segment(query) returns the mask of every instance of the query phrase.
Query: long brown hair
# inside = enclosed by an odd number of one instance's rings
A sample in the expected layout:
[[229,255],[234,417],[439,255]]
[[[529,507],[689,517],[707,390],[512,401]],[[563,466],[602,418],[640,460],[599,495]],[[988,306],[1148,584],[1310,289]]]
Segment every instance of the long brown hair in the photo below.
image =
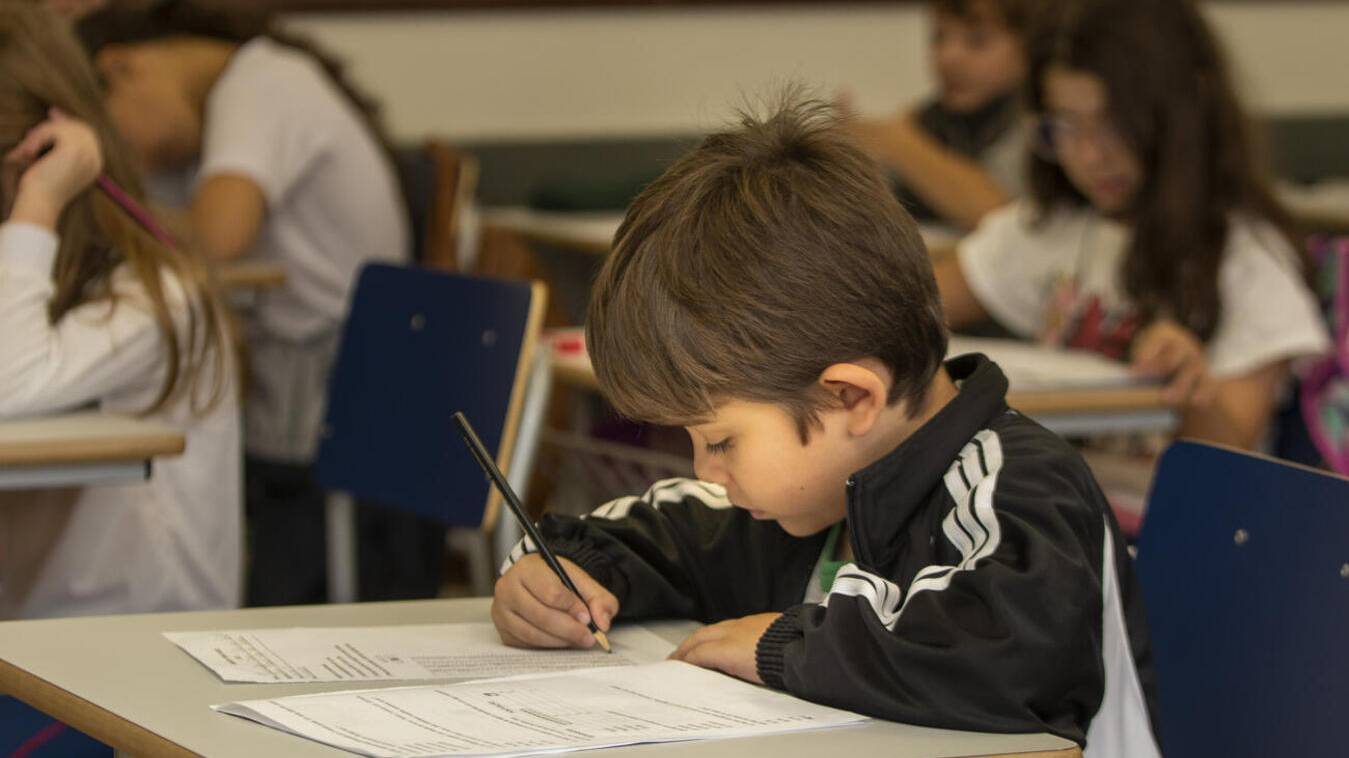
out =
[[[1253,131],[1237,98],[1220,45],[1191,0],[1085,0],[1055,4],[1060,13],[1043,15],[1029,45],[1028,98],[1033,113],[1045,113],[1045,75],[1052,66],[1098,76],[1108,93],[1110,118],[1143,167],[1143,179],[1129,213],[1134,235],[1122,269],[1124,289],[1146,322],[1160,316],[1170,316],[1206,341],[1214,334],[1222,312],[1217,282],[1234,211],[1270,222],[1300,251],[1290,218],[1274,198],[1255,149]],[[1055,161],[1031,156],[1030,191],[1042,217],[1061,204],[1084,205],[1088,203]]]
[[[61,215],[57,229],[60,241],[52,275],[56,289],[48,304],[48,320],[54,325],[75,308],[90,302],[105,301],[117,307],[112,274],[124,265],[143,288],[157,322],[166,354],[166,373],[159,394],[148,410],[156,410],[185,387],[190,388],[193,405],[198,410],[210,407],[219,399],[228,360],[227,319],[201,260],[160,243],[103,193],[92,187],[74,198]],[[140,181],[104,112],[100,88],[88,59],[67,26],[39,4],[17,0],[0,0],[0,153],[8,152],[55,107],[93,127],[98,136],[104,160],[104,174],[138,200],[143,198]],[[173,274],[186,294],[186,321],[175,323],[172,292],[166,291],[164,273]]]

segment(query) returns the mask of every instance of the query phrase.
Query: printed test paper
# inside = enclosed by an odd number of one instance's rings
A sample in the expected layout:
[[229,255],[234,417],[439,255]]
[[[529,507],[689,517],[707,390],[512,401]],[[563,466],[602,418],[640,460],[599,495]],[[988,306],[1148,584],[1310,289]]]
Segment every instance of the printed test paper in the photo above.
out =
[[515,756],[643,743],[756,736],[861,723],[865,717],[800,700],[784,693],[742,682],[728,676],[674,660],[640,666],[584,670],[567,673],[451,684],[341,692],[232,703],[213,708],[328,745],[377,758],[433,758],[441,756]]
[[292,628],[197,632],[170,632],[163,635],[228,683],[356,682],[437,679],[470,679],[556,672],[581,668],[627,666],[664,660],[675,646],[642,626],[619,626],[608,634],[614,653],[608,655],[600,649],[547,651],[510,648],[501,643],[492,623],[476,623],[336,628]]

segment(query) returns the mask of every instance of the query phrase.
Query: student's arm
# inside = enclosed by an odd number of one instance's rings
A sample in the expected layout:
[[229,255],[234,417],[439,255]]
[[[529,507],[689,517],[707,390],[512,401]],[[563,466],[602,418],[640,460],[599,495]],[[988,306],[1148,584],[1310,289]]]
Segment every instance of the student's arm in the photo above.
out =
[[232,260],[243,256],[253,247],[266,215],[266,201],[262,190],[254,180],[238,174],[218,174],[204,180],[194,196],[190,210],[191,236],[198,248],[211,258],[219,260]]
[[1091,486],[1084,471],[1071,470],[1060,461],[1039,464],[1024,459],[1015,473],[1008,461],[984,478],[973,491],[953,502],[942,536],[950,561],[920,569],[915,580],[903,587],[852,563],[841,570],[825,605],[805,604],[789,610],[767,630],[757,644],[757,671],[765,683],[813,701],[902,722],[978,731],[1080,733],[1080,722],[1096,710],[1104,684],[1101,658],[1103,513],[1082,501]]
[[[567,558],[617,597],[621,618],[674,617],[714,621],[785,607],[803,597],[809,570],[823,545],[823,538],[793,539],[772,522],[755,521],[742,509],[730,507],[720,487],[688,479],[673,479],[656,483],[643,496],[614,500],[584,518],[546,516],[540,524],[542,535],[557,556]],[[509,580],[514,563],[531,550],[527,540],[520,543],[504,563],[502,582]],[[800,576],[788,576],[766,568],[780,565],[803,566]]]
[[859,120],[851,122],[854,135],[861,146],[898,174],[906,184],[942,217],[966,229],[975,227],[986,213],[1008,203],[1010,197],[977,163],[946,148],[928,135],[908,116],[892,120]]
[[5,158],[4,194],[13,200],[8,221],[0,226],[0,334],[4,334],[4,349],[0,351],[0,417],[41,413],[95,401],[129,385],[150,381],[164,372],[159,327],[147,303],[137,302],[136,291],[123,291],[115,308],[110,301],[91,302],[73,308],[55,325],[50,323],[47,306],[56,289],[51,275],[60,242],[54,230],[61,211],[77,195],[88,188],[103,166],[95,134],[81,122],[65,119],[44,122]]
[[1289,373],[1286,360],[1260,368],[1244,376],[1215,380],[1209,402],[1184,409],[1178,436],[1217,443],[1250,450],[1258,446],[1274,415],[1278,393]]
[[[0,227],[0,333],[4,334],[4,349],[0,351],[0,418],[36,414],[84,405],[126,388],[162,381],[165,360],[159,326],[148,303],[138,289],[121,291],[119,302],[99,301],[76,306],[53,326],[47,318],[47,305],[54,292],[51,271],[59,243],[55,234],[39,226],[11,221]],[[170,305],[186,309],[181,290],[167,289]]]
[[1134,372],[1166,379],[1165,400],[1183,414],[1178,436],[1253,450],[1260,441],[1274,413],[1278,393],[1288,375],[1288,360],[1277,360],[1235,377],[1216,379],[1211,375],[1205,348],[1193,333],[1172,321],[1164,319],[1153,323],[1141,332],[1133,346],[1131,361]]
[[942,256],[934,263],[934,273],[947,324],[952,329],[957,330],[988,318],[988,314],[969,285],[962,271],[957,255],[953,253]]

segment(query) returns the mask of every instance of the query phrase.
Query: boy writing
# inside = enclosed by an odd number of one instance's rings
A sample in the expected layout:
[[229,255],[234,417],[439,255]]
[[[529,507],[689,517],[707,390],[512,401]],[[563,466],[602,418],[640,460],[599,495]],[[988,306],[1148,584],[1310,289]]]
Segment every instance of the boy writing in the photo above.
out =
[[1051,732],[1092,746],[1092,755],[1147,755],[1156,752],[1149,723],[1150,661],[1138,593],[1116,527],[1087,468],[1068,445],[1005,405],[1006,377],[982,355],[942,362],[948,341],[930,265],[912,219],[901,209],[874,165],[850,143],[825,105],[789,101],[764,121],[746,117],[736,131],[712,135],[644,191],[631,205],[593,292],[586,335],[601,387],[619,411],[635,418],[688,427],[699,480],[671,480],[602,507],[585,519],[545,517],[541,530],[587,599],[578,602],[525,543],[516,548],[497,587],[492,617],[506,644],[543,647],[589,646],[588,618],[605,630],[615,618],[686,617],[709,623],[682,643],[674,657],[834,706],[915,724],[999,732]]

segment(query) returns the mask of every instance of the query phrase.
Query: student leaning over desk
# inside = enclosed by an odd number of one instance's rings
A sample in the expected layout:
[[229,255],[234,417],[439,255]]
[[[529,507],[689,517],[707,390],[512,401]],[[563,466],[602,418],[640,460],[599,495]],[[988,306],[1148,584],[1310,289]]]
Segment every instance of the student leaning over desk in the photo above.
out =
[[1150,655],[1139,594],[1115,524],[1086,465],[1066,443],[1006,406],[1007,381],[997,366],[978,354],[942,362],[948,341],[930,265],[912,219],[901,209],[872,163],[850,144],[824,106],[790,102],[763,121],[747,117],[738,130],[711,136],[643,192],[631,205],[593,292],[587,335],[599,382],[617,409],[634,418],[688,427],[698,480],[659,481],[644,496],[615,500],[582,519],[547,516],[541,532],[566,563],[587,601],[576,601],[527,545],[516,546],[496,587],[492,616],[505,643],[541,647],[590,646],[587,616],[606,629],[614,619],[678,616],[710,623],[681,644],[674,656],[830,705],[915,724],[996,732],[1051,732],[1085,744],[1090,756],[1153,756]]
[[1102,353],[1131,363],[1139,372],[1169,379],[1168,398],[1183,414],[1179,435],[1253,448],[1264,435],[1288,376],[1290,360],[1324,351],[1329,343],[1318,309],[1304,281],[1306,261],[1285,213],[1274,200],[1254,156],[1248,128],[1215,38],[1189,0],[1088,0],[1039,29],[1030,44],[1029,105],[1039,118],[1036,152],[1032,159],[1030,199],[993,212],[936,272],[950,324],[956,329],[990,316],[1021,336]]
[[286,272],[286,285],[260,294],[246,320],[249,374],[245,432],[249,564],[247,598],[255,606],[325,601],[324,496],[312,473],[326,399],[328,378],[358,268],[369,260],[406,261],[410,251],[408,218],[388,145],[368,101],[353,90],[333,62],[314,47],[275,28],[269,17],[191,0],[158,0],[131,8],[109,8],[82,19],[79,29],[107,85],[107,104],[117,128],[158,179],[189,177],[185,194],[169,180],[157,185],[166,199],[187,205],[191,234],[206,254],[218,259],[250,258],[275,263]]
[[142,414],[185,433],[188,447],[181,457],[159,461],[147,482],[60,490],[0,492],[0,618],[80,615],[235,607],[240,601],[241,521],[240,419],[226,318],[198,260],[157,240],[92,184],[101,172],[136,197],[140,183],[105,115],[93,70],[64,24],[32,2],[0,0],[0,149],[3,153],[4,220],[0,235],[0,417],[29,416],[94,404],[103,410]]

